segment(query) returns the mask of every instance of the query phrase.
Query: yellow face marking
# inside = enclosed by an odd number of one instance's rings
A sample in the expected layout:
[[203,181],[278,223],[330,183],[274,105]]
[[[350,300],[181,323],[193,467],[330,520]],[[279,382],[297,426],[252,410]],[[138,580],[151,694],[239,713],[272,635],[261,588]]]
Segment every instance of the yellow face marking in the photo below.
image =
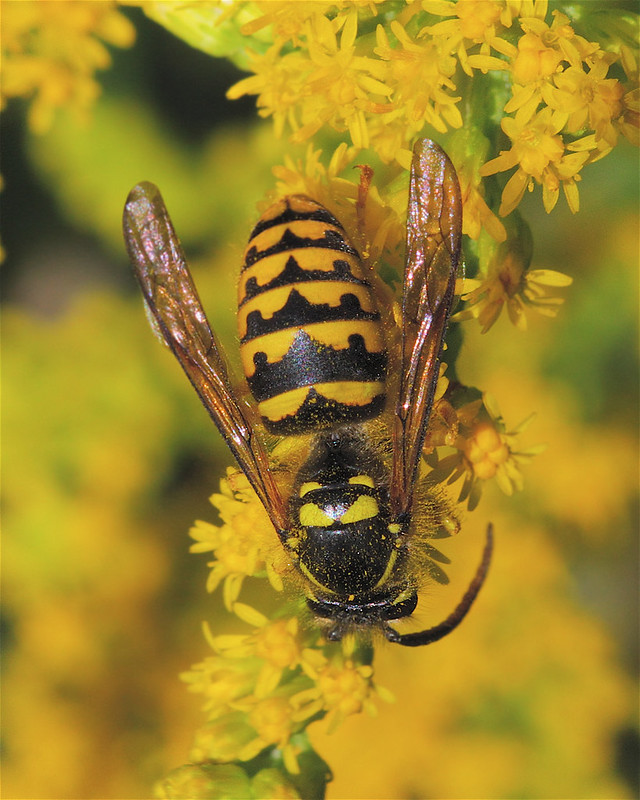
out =
[[373,518],[379,514],[379,509],[378,504],[375,498],[367,495],[362,495],[350,506],[340,519],[342,523],[358,522],[365,519]]
[[347,349],[349,345],[348,338],[356,333],[363,337],[367,351],[371,353],[381,353],[385,348],[380,324],[374,321],[338,320],[311,324],[299,327],[290,328],[260,336],[241,345],[240,351],[243,368],[247,377],[251,377],[255,371],[253,360],[255,353],[262,352],[266,354],[268,363],[274,363],[281,360],[289,350],[299,330],[303,330],[317,342],[338,349]]
[[362,485],[374,488],[374,484],[373,480],[370,476],[366,475],[360,475],[351,477],[348,482],[351,484]]
[[300,508],[299,515],[299,522],[304,527],[327,527],[333,524],[335,520],[324,512],[320,507],[313,503],[306,503]]
[[322,488],[322,484],[318,482],[313,481],[309,481],[302,484],[299,491],[299,497],[302,498],[311,491]]
[[245,337],[247,330],[247,316],[254,311],[259,311],[264,319],[269,319],[284,307],[294,289],[300,295],[313,304],[325,304],[336,308],[340,306],[342,297],[347,294],[355,295],[359,300],[361,308],[367,312],[376,312],[376,308],[370,291],[366,287],[343,281],[311,281],[278,287],[262,293],[250,299],[238,309],[238,323],[240,338]]
[[[384,393],[385,388],[383,382],[338,382],[334,384],[318,384],[314,387],[319,394],[330,399],[334,399],[346,405],[360,406],[368,404],[374,398]],[[258,408],[260,415],[268,420],[276,422],[287,416],[294,415],[302,405],[310,392],[310,387],[302,387],[281,394],[259,403]]]
[[241,273],[238,289],[238,302],[242,303],[245,298],[247,281],[251,278],[255,278],[259,287],[263,287],[283,272],[290,257],[294,258],[300,268],[305,271],[318,270],[325,272],[335,272],[333,262],[337,260],[346,261],[353,276],[362,279],[363,275],[361,266],[357,258],[349,254],[328,249],[311,247],[284,251],[267,256],[257,261]]

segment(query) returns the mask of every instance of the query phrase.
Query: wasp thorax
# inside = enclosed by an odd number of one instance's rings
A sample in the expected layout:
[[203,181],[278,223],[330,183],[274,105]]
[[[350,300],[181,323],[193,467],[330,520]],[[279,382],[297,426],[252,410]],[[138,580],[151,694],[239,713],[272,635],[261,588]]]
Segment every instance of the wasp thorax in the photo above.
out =
[[384,585],[402,556],[398,526],[391,525],[387,491],[379,477],[383,470],[381,463],[364,458],[370,468],[363,472],[361,442],[344,435],[327,434],[319,439],[306,465],[301,472],[302,479],[291,501],[291,517],[298,531],[290,538],[289,545],[295,547],[299,567],[315,586],[342,598],[368,596]]

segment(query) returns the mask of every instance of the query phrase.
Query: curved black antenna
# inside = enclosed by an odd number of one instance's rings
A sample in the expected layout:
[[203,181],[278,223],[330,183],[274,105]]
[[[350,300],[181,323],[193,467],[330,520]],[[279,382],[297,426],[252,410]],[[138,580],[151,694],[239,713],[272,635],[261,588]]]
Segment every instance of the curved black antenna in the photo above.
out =
[[474,577],[459,604],[445,620],[437,625],[423,631],[405,634],[400,634],[390,626],[385,629],[385,635],[389,641],[405,646],[414,647],[430,644],[439,640],[450,633],[460,624],[467,614],[475,600],[485,580],[490,564],[493,548],[493,529],[490,523],[487,529],[486,542],[480,564]]

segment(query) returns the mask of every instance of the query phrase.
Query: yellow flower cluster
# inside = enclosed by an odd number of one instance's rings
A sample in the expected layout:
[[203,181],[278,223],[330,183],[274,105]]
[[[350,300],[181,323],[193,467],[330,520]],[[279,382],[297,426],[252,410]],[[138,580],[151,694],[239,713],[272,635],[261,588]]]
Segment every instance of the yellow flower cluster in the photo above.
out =
[[[561,184],[570,210],[575,213],[579,208],[578,183],[583,166],[606,155],[616,143],[619,131],[632,138],[632,128],[627,122],[623,103],[624,87],[617,79],[607,77],[610,66],[619,59],[619,55],[602,50],[599,45],[576,34],[566,15],[554,11],[551,26],[544,21],[546,1],[532,9],[533,15],[519,21],[523,31],[512,59],[512,95],[504,110],[515,115],[503,119],[501,125],[513,146],[483,166],[480,173],[485,176],[518,167],[503,189],[500,215],[507,215],[518,205],[526,189],[532,190],[534,181],[542,185],[544,207],[549,213],[557,202]],[[622,62],[624,67],[634,55],[625,47],[629,57]]]
[[[637,43],[632,21],[614,12],[601,20],[602,45],[578,33],[581,25],[588,29],[589,6],[573,8],[574,19],[550,9],[547,0],[407,0],[406,5],[377,2],[272,2],[266,3],[237,2],[229,6],[215,2],[144,3],[144,11],[194,45],[217,55],[237,53],[240,37],[244,62],[254,74],[229,89],[229,98],[255,93],[260,115],[273,118],[278,136],[288,127],[295,142],[302,142],[329,128],[347,135],[352,147],[344,143],[335,151],[330,168],[336,177],[362,148],[372,148],[383,162],[409,167],[409,144],[432,129],[449,138],[446,144],[460,177],[464,205],[463,232],[479,244],[476,272],[479,283],[465,293],[468,311],[487,331],[505,305],[513,322],[523,329],[525,307],[553,316],[562,300],[549,296],[549,289],[569,283],[558,273],[528,272],[530,259],[515,257],[505,228],[494,212],[506,216],[518,206],[525,192],[540,184],[546,211],[556,206],[561,186],[572,211],[579,210],[578,185],[583,167],[609,153],[621,134],[638,143],[639,100]],[[6,4],[3,28],[3,99],[16,96],[30,97],[29,121],[36,132],[49,128],[56,108],[64,105],[83,115],[99,91],[93,72],[108,66],[111,59],[104,43],[126,47],[134,41],[133,27],[110,3],[56,1]],[[382,213],[388,226],[376,228],[376,240],[370,243],[373,259],[390,243],[397,253],[401,240],[401,218]],[[482,179],[513,170],[498,199],[494,186]],[[283,194],[296,190],[290,170],[280,173]],[[320,151],[309,146],[307,172],[319,167]],[[501,130],[512,146],[489,158],[501,145],[497,120],[501,118]],[[315,180],[313,196],[322,201],[321,181]],[[354,199],[353,188],[337,198]]]
[[[207,590],[212,592],[224,581],[224,600],[226,608],[232,610],[241,590],[245,577],[263,574],[266,567],[264,552],[270,552],[270,545],[273,538],[269,519],[262,504],[247,502],[252,495],[248,481],[243,474],[229,467],[227,480],[221,482],[221,492],[212,496],[211,501],[218,510],[223,525],[217,526],[198,520],[190,533],[197,543],[190,548],[193,553],[215,552],[215,561],[210,564],[211,569],[207,583]],[[275,570],[269,560],[269,573],[272,584],[277,589],[283,588]],[[278,558],[276,550],[273,558]]]
[[242,800],[298,800],[301,796],[294,785],[275,768],[265,768],[252,775],[247,774],[240,766],[232,764],[201,763],[185,765],[174,770],[164,779],[156,784],[154,796],[163,800],[173,800],[185,798],[196,798],[204,800],[208,798],[242,798]]
[[[476,317],[486,332],[505,306],[518,329],[526,328],[526,308],[553,317],[564,300],[551,293],[572,281],[554,270],[529,270],[531,255],[518,248],[520,222],[516,219],[508,233],[494,212],[506,217],[519,205],[525,191],[541,184],[544,207],[549,213],[557,203],[561,186],[572,212],[579,209],[578,185],[583,167],[609,153],[620,135],[638,142],[638,61],[629,37],[615,36],[615,22],[605,47],[580,35],[566,15],[549,10],[547,0],[422,0],[392,12],[383,4],[363,4],[279,3],[246,6],[256,17],[240,29],[248,36],[260,30],[271,46],[249,55],[253,74],[229,89],[229,98],[255,93],[260,115],[273,118],[278,136],[288,127],[294,141],[303,141],[327,126],[349,135],[352,159],[360,148],[372,147],[383,162],[395,162],[407,169],[407,144],[432,129],[448,136],[447,147],[460,177],[464,205],[463,232],[477,242],[477,282],[465,286],[466,310],[457,318]],[[482,179],[500,172],[514,171],[499,194]],[[512,143],[495,158],[487,158],[501,145],[495,120],[501,116],[501,129]],[[310,149],[309,154],[317,166],[319,153]],[[295,180],[281,190],[290,192],[299,182]],[[619,77],[607,77],[613,67]],[[374,257],[382,250],[373,246]]]
[[[608,50],[576,33],[567,16],[554,10],[550,16],[547,0],[426,0],[408,3],[401,13],[390,13],[384,4],[337,4],[313,3],[269,3],[267,7],[255,4],[256,18],[241,29],[247,35],[270,28],[272,45],[264,52],[251,55],[250,66],[254,74],[232,87],[227,96],[258,95],[259,114],[273,118],[278,135],[289,125],[294,141],[304,141],[326,126],[347,133],[356,149],[371,147],[387,162],[397,159],[399,151],[429,127],[441,133],[467,126],[481,128],[488,111],[479,107],[489,86],[506,114],[501,125],[513,146],[481,167],[482,177],[517,167],[504,189],[499,214],[508,215],[519,203],[525,190],[541,183],[547,212],[556,204],[561,184],[571,210],[578,211],[578,182],[583,165],[604,156],[616,143],[619,132],[637,141],[638,101],[636,57],[630,47],[616,40]],[[627,91],[619,79],[607,77],[610,67],[620,60],[629,82]],[[428,24],[441,16],[449,19]],[[375,38],[370,34],[375,21]],[[489,84],[480,75],[489,75]]]
[[34,133],[42,133],[50,128],[56,109],[66,106],[83,119],[101,90],[93,74],[110,66],[111,57],[105,44],[121,47],[131,47],[135,38],[135,28],[117,9],[115,2],[79,2],[75,0],[58,0],[54,2],[28,1],[3,3],[2,14],[2,67],[1,100],[3,107],[9,98],[20,97],[30,99],[29,124]]
[[[462,118],[456,106],[460,99],[450,94],[456,88],[451,79],[456,69],[456,59],[440,49],[437,41],[419,43],[396,19],[390,22],[389,32],[382,26],[377,27],[375,41],[370,36],[358,37],[359,16],[357,6],[350,4],[336,14],[325,13],[333,4],[300,4],[295,14],[297,25],[277,24],[278,18],[292,22],[290,3],[272,3],[269,14],[274,33],[274,43],[265,53],[251,56],[252,77],[242,80],[228,91],[228,96],[233,99],[246,94],[258,94],[259,114],[265,117],[273,116],[277,134],[281,134],[287,124],[293,132],[292,141],[305,141],[325,125],[348,134],[356,149],[374,147],[384,161],[391,161],[428,123],[441,132],[462,126]],[[377,13],[373,6],[367,6],[363,14]],[[288,42],[296,42],[296,49],[287,48]]]

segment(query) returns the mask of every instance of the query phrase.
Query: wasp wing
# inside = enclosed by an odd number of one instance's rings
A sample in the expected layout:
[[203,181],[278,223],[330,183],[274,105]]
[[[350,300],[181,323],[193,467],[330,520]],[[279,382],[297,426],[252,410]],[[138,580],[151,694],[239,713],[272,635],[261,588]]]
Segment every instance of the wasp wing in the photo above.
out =
[[205,315],[182,250],[159,190],[152,183],[142,182],[132,190],[125,205],[123,220],[124,237],[130,259],[142,290],[147,309],[156,329],[175,355],[213,420],[267,511],[276,529],[280,531],[286,528],[286,515],[282,496],[271,474],[265,449],[252,424],[252,411],[248,404],[241,405],[235,398],[227,367],[219,345]]
[[420,461],[439,370],[440,355],[449,314],[453,299],[461,243],[462,209],[460,187],[454,167],[442,149],[430,139],[421,139],[415,144],[411,170],[402,312],[401,359],[398,397],[393,432],[393,459],[391,489],[392,510],[397,517],[410,511],[414,485]]

